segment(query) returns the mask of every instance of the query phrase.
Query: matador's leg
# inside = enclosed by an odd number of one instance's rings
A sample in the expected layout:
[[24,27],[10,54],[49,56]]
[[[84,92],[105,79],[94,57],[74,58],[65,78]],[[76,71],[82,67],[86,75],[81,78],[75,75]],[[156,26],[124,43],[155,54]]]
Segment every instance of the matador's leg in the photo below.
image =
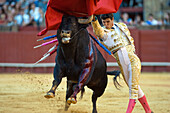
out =
[[[138,87],[139,83],[138,80],[139,82],[140,68],[141,70],[139,63],[140,65],[140,62],[136,62],[136,57],[132,56],[129,55],[132,55],[128,53],[125,47],[123,49],[122,47],[119,51],[118,50],[116,55],[115,55],[119,65],[125,81],[129,88],[129,101],[128,108],[126,112],[127,113],[131,113],[135,105],[136,101],[137,98],[138,100]],[[132,54],[133,56],[133,53]]]
[[117,56],[118,57],[116,57],[120,66],[122,74],[123,74],[124,79],[126,83],[129,87],[129,101],[128,108],[126,112],[127,113],[131,113],[135,105],[136,101],[136,99],[138,99],[144,108],[146,113],[151,113],[151,110],[146,100],[146,98],[144,94],[139,85],[139,79],[141,68],[141,64],[139,58],[133,53],[127,53],[126,48],[125,48],[118,51]]
[[132,99],[138,99],[138,89],[139,81],[140,69],[141,69],[140,65],[140,61],[137,61],[139,60],[135,57],[137,56],[132,56],[127,53],[129,52],[127,52],[125,47],[123,48],[121,48],[118,52],[117,50],[116,59],[117,60],[121,70],[121,72],[123,76],[125,81],[129,88],[129,98]]

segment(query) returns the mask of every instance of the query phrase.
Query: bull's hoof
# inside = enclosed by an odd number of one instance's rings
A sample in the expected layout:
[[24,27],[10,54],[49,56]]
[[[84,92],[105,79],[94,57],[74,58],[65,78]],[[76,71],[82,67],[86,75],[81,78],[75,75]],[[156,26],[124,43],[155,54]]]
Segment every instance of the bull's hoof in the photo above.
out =
[[67,103],[70,104],[72,103],[75,104],[77,103],[77,100],[73,97],[71,97],[67,99]]
[[65,105],[65,109],[63,110],[68,111],[68,109],[70,106],[70,104],[66,102]]
[[50,98],[54,98],[55,96],[55,94],[51,92],[47,92],[49,93],[45,93],[47,94],[43,96],[48,99]]

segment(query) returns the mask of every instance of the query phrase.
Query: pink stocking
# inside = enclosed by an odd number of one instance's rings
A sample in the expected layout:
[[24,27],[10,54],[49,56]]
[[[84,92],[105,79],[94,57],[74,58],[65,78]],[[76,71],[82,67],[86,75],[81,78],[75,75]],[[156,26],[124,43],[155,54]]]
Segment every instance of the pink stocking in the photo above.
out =
[[146,113],[151,113],[151,110],[146,99],[145,95],[137,100],[139,100],[139,101],[142,105],[145,110]]
[[126,113],[131,113],[136,103],[136,100],[134,99],[130,99],[129,102],[128,107]]

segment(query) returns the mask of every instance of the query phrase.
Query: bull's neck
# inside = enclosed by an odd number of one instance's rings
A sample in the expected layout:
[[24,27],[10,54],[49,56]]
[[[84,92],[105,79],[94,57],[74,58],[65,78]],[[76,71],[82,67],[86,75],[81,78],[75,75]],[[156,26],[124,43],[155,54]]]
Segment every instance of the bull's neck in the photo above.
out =
[[74,61],[75,55],[76,55],[77,41],[74,41],[74,43],[66,44],[62,44],[61,46],[61,50],[64,58],[66,62],[69,62]]

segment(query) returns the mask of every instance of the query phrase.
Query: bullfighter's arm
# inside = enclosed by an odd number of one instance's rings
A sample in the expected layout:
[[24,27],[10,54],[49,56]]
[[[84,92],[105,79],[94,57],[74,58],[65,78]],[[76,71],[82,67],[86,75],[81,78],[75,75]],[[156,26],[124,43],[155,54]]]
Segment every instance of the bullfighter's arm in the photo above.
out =
[[103,40],[104,40],[105,36],[104,38],[104,30],[99,23],[97,19],[95,21],[94,19],[91,23],[93,28],[93,31],[97,37]]

